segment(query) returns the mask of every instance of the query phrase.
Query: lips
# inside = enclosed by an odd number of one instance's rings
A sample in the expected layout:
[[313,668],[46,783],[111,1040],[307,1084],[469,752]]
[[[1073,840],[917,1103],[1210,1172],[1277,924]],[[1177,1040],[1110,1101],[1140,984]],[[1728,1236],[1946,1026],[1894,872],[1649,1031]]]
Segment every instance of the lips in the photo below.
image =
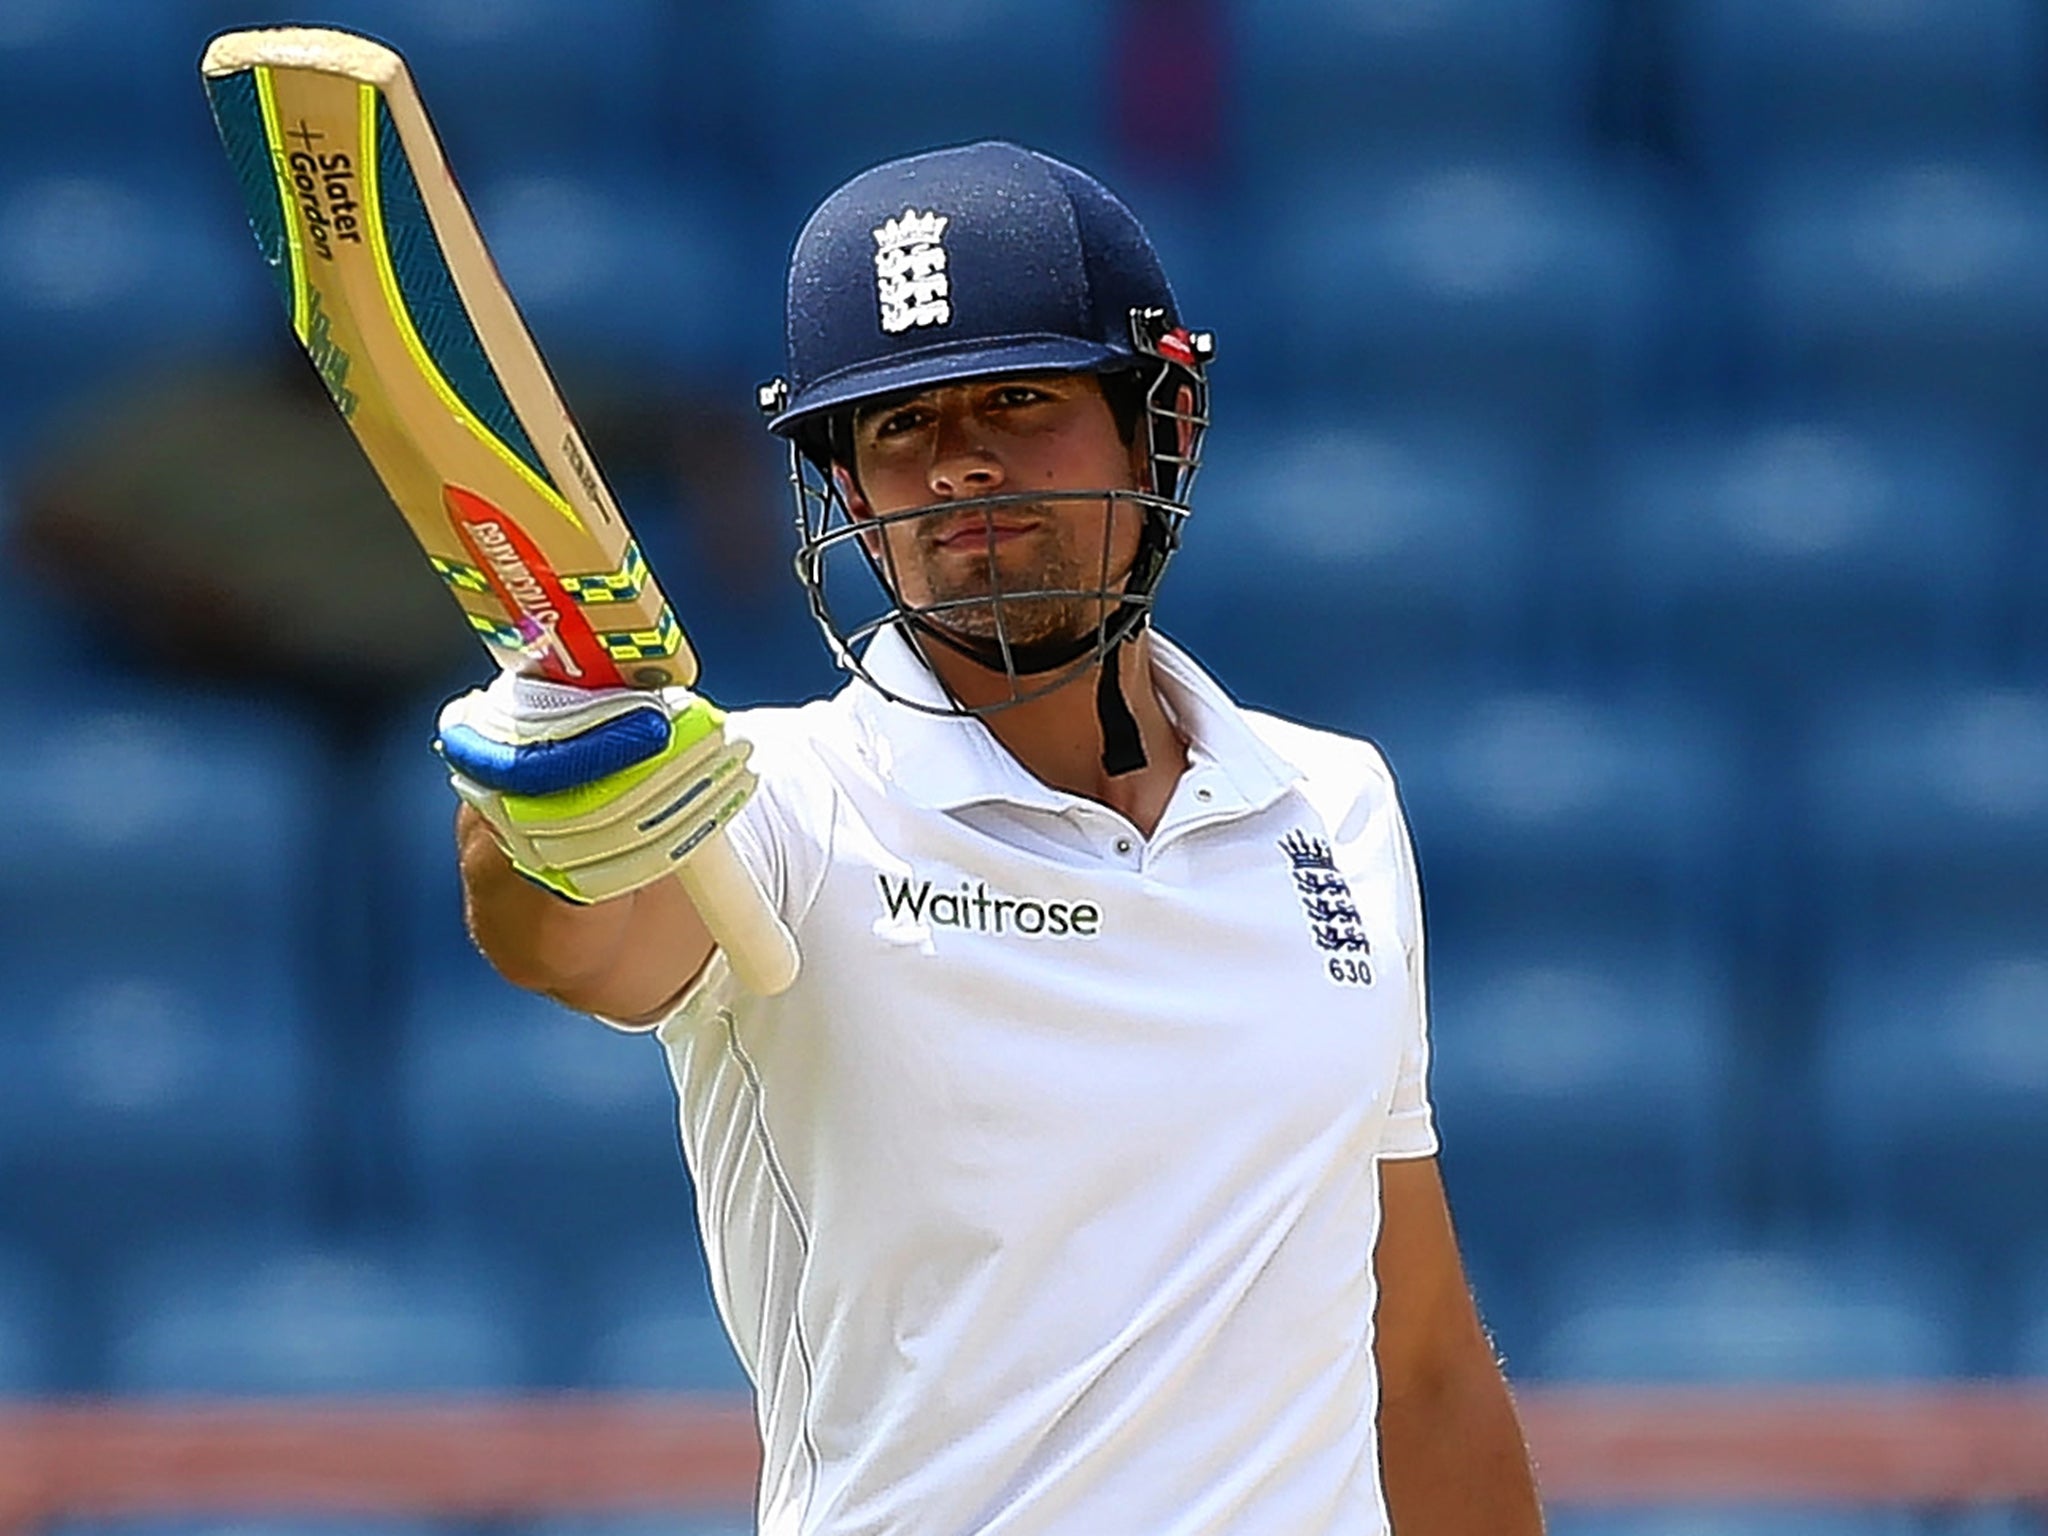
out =
[[941,549],[982,549],[1005,543],[1035,530],[1039,525],[1037,520],[998,516],[990,518],[978,514],[941,524],[933,539],[934,546]]

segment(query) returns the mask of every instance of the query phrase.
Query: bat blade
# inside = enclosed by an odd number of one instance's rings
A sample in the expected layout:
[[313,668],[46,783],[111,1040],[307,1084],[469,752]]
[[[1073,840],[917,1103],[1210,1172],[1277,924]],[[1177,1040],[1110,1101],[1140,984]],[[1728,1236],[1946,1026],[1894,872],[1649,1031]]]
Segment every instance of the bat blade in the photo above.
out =
[[[399,54],[373,40],[333,29],[281,28],[227,33],[210,43],[200,67],[223,143],[240,183],[257,243],[296,333],[357,441],[474,629],[502,665],[576,686],[695,686],[698,662],[575,427],[457,189],[416,88]],[[766,996],[787,989],[799,969],[795,941],[722,836],[695,850],[678,874],[742,986]]]
[[369,39],[326,29],[286,28],[225,34],[210,45],[200,65],[223,142],[237,173],[259,246],[296,334],[367,457],[479,636],[504,665],[580,686],[694,684],[698,662],[558,393],[455,185],[419,95],[399,54]]

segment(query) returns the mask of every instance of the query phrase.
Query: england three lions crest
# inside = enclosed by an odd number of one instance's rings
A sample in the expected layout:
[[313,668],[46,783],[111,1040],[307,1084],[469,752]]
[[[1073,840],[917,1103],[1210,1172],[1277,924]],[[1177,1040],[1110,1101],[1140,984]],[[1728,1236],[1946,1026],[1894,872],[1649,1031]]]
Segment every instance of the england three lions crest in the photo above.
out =
[[951,314],[947,256],[942,240],[949,219],[943,215],[908,209],[871,231],[878,247],[875,263],[881,329],[895,335],[919,326],[943,326],[950,323]]
[[1325,955],[1325,967],[1332,980],[1351,987],[1372,985],[1371,946],[1346,878],[1337,870],[1329,842],[1296,829],[1277,844],[1290,860],[1293,881],[1314,942]]

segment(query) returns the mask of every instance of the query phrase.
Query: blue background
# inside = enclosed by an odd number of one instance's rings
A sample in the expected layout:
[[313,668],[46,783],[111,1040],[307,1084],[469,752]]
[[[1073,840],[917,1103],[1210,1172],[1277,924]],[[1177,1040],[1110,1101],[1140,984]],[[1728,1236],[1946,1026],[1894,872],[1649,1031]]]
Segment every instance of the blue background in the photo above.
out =
[[[1108,178],[1153,230],[1190,322],[1218,333],[1214,435],[1162,619],[1248,702],[1379,740],[1402,778],[1427,886],[1443,1163],[1482,1307],[1518,1379],[1735,1381],[2048,1375],[2048,14],[2030,0],[721,0],[358,0],[287,18],[207,0],[9,0],[0,37],[0,538],[40,465],[105,419],[116,393],[280,355],[286,330],[250,243],[193,67],[212,31],[284,18],[360,26],[405,49],[508,280],[565,381],[712,435],[746,493],[708,499],[644,454],[609,464],[727,703],[802,698],[835,685],[792,580],[774,450],[752,434],[751,385],[776,370],[780,268],[804,212],[872,159],[995,132],[1071,158]],[[503,985],[463,942],[448,840],[452,803],[426,750],[436,687],[346,713],[149,664],[47,566],[13,556],[0,571],[0,1393],[740,1387],[706,1299],[657,1047],[609,1035]],[[1840,1532],[2022,1529],[2017,1514],[1920,1525],[1844,1513]],[[1780,1530],[1762,1513],[1728,1524],[1568,1523],[1561,1532]],[[238,455],[236,420],[213,427],[223,465]]]

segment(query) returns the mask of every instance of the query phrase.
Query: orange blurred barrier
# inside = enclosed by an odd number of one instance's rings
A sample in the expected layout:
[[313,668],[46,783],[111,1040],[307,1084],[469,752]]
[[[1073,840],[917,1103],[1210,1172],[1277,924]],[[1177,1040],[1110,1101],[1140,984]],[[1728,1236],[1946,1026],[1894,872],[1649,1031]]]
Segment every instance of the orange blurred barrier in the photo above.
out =
[[[750,1504],[758,1449],[748,1406],[727,1400],[566,1395],[526,1399],[454,1402],[333,1400],[198,1402],[77,1401],[0,1408],[0,1534],[25,1536],[61,1516],[343,1512],[451,1516],[511,1516],[553,1512],[742,1507]],[[1525,1388],[1518,1394],[1548,1502],[1586,1504],[1767,1500],[1932,1505],[1985,1502],[2048,1502],[2048,1382],[1860,1389]]]

